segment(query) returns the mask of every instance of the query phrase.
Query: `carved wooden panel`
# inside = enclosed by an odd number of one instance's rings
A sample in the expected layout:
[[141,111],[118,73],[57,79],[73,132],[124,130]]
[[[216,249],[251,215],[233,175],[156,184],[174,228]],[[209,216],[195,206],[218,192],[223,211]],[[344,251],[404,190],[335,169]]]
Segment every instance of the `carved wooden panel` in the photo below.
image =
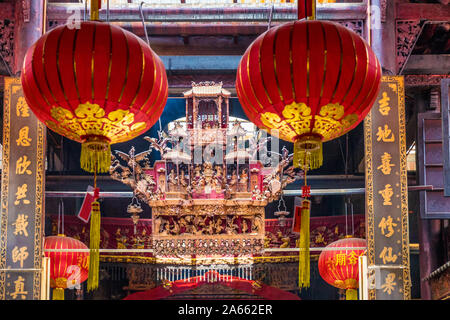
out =
[[[8,65],[9,69],[12,70],[14,61],[13,57],[14,55],[14,21],[7,19],[0,19],[0,52],[2,57]],[[0,69],[3,69],[3,61],[0,60]]]
[[419,20],[397,20],[396,23],[396,30],[397,64],[397,71],[401,71],[404,67],[410,55],[417,40],[421,33],[423,23]]

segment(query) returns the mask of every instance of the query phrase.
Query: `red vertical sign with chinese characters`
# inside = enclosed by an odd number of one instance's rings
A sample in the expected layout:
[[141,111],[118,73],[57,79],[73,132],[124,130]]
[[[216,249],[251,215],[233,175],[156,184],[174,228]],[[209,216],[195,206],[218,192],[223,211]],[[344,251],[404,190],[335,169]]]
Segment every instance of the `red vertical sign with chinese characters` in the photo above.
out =
[[410,277],[407,182],[405,117],[404,80],[403,76],[384,76],[378,96],[371,111],[364,121],[366,186],[366,219],[368,264],[369,272],[375,275],[375,286],[369,290],[369,300],[399,300],[410,299]]
[[5,78],[3,126],[3,160],[1,188],[0,273],[0,300],[31,300],[40,298],[40,285],[42,254],[43,224],[44,216],[43,212],[44,174],[45,127],[34,115],[26,104],[19,78]]

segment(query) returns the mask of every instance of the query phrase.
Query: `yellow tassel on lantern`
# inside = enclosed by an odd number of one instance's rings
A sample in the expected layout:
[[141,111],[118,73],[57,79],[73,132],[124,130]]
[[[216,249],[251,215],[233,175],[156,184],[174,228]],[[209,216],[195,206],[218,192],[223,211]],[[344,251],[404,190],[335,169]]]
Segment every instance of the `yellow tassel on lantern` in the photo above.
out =
[[109,142],[108,142],[101,138],[96,137],[92,137],[82,144],[81,154],[80,159],[80,164],[82,169],[88,172],[94,173],[95,172],[108,172],[111,164],[111,150]]
[[98,21],[99,19],[99,10],[101,7],[101,0],[91,0],[91,5],[90,9],[91,9],[90,19],[93,21]]
[[306,168],[308,170],[316,169],[322,166],[323,162],[323,158],[322,141],[320,137],[314,136],[303,136],[294,142],[294,147],[293,166],[296,168]]
[[358,294],[357,290],[353,289],[347,289],[346,292],[346,300],[358,300]]
[[299,243],[299,288],[308,288],[310,285],[310,258],[309,254],[310,238],[310,201],[306,199],[302,200],[301,219],[301,225]]
[[100,225],[101,221],[100,210],[100,206],[99,202],[95,201],[92,204],[91,220],[90,229],[90,249],[89,266],[89,270],[87,286],[87,290],[90,291],[94,290],[98,288],[99,278],[99,258],[100,236]]
[[53,291],[52,299],[55,300],[64,300],[64,289],[62,288],[54,288]]

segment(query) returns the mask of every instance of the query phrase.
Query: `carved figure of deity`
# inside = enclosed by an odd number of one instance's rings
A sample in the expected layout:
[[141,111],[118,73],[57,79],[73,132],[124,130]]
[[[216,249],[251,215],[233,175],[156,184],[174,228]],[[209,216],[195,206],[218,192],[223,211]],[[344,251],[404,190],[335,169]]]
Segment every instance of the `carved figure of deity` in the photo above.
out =
[[207,224],[205,224],[205,228],[203,229],[204,233],[204,234],[208,234],[210,235],[214,234],[214,230],[215,226],[213,219],[209,219],[209,223]]
[[159,192],[163,192],[167,190],[166,189],[165,174],[164,173],[160,173],[158,177],[158,186],[159,186],[158,188]]
[[261,217],[259,216],[255,216],[252,222],[252,227],[251,225],[252,232],[258,233],[261,229],[262,230],[263,225],[263,221]]
[[231,218],[227,217],[227,225],[226,230],[227,234],[238,234],[239,227],[235,222],[236,216],[234,216]]
[[243,233],[247,233],[248,229],[248,224],[246,219],[242,219],[242,227],[241,232]]
[[180,170],[179,182],[180,180],[180,185],[183,190],[186,190],[186,188],[188,184],[187,180],[186,179],[185,173],[183,169]]
[[204,188],[204,192],[209,194],[214,187],[214,180],[213,182],[214,171],[212,168],[212,164],[207,162],[206,161],[203,165],[203,178],[205,183]]
[[222,225],[223,221],[220,216],[219,216],[216,221],[215,226],[215,232],[216,234],[220,234],[224,229],[224,227]]
[[228,184],[226,184],[225,187],[224,198],[226,199],[230,199],[231,197],[231,190]]
[[170,225],[168,221],[165,221],[165,223],[163,227],[163,231],[159,233],[162,234],[160,235],[167,236],[171,234],[171,232]]
[[171,170],[168,176],[168,182],[169,192],[173,192],[177,191],[177,183],[178,177],[177,177],[174,169],[171,169]]
[[228,184],[230,188],[231,192],[233,192],[233,193],[237,191],[237,183],[238,179],[237,177],[236,170],[233,170],[231,177],[231,178]]
[[243,169],[240,176],[239,185],[239,191],[242,192],[247,192],[248,190],[248,178],[247,169]]
[[154,232],[159,233],[161,230],[160,229],[162,221],[162,218],[161,217],[157,217],[155,218],[154,219]]
[[200,165],[196,165],[194,169],[194,175],[192,183],[191,181],[192,188],[193,186],[193,191],[198,192],[202,191],[201,190],[201,182],[202,180],[201,169]]
[[173,220],[173,226],[170,231],[172,235],[178,235],[180,232],[180,225],[176,222],[178,221]]
[[193,224],[192,216],[189,215],[184,217],[185,223],[185,233],[188,234],[195,234],[196,230],[197,231],[194,225]]

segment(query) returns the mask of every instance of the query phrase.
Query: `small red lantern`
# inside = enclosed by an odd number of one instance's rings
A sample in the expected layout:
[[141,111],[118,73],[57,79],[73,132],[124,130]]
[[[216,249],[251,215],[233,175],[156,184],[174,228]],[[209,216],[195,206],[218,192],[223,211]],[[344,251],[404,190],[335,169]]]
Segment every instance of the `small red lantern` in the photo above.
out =
[[358,270],[358,258],[365,252],[366,244],[366,240],[358,238],[347,237],[329,244],[321,253],[319,257],[318,266],[320,275],[326,282],[335,287],[346,290],[346,296],[347,300],[357,300],[357,289],[359,285]]
[[381,79],[381,66],[376,56],[367,43],[356,33],[336,23],[327,21],[301,20],[282,24],[267,31],[261,35],[251,44],[242,57],[237,71],[236,84],[237,95],[248,118],[259,127],[271,133],[276,129],[280,138],[294,143],[294,166],[300,166],[305,169],[315,169],[323,164],[322,143],[338,137],[355,128],[369,112],[377,96]]
[[29,48],[25,57],[21,78],[24,95],[29,106],[39,120],[52,130],[70,139],[82,143],[81,167],[88,172],[108,172],[110,165],[110,144],[128,141],[147,131],[161,115],[168,96],[168,84],[165,69],[161,60],[145,42],[133,34],[117,26],[96,21],[83,21],[78,29],[68,25],[56,27],[42,36],[34,45]]
[[[51,287],[54,288],[53,293],[53,300],[64,300],[64,291],[67,287],[82,283],[88,278],[89,260],[89,251],[77,252],[73,251],[61,252],[45,252],[45,256],[50,258],[50,267]],[[77,249],[88,250],[88,247],[83,243],[73,238],[62,235],[50,236],[45,238],[44,246],[44,250],[51,249],[63,250],[68,249],[76,250]]]

